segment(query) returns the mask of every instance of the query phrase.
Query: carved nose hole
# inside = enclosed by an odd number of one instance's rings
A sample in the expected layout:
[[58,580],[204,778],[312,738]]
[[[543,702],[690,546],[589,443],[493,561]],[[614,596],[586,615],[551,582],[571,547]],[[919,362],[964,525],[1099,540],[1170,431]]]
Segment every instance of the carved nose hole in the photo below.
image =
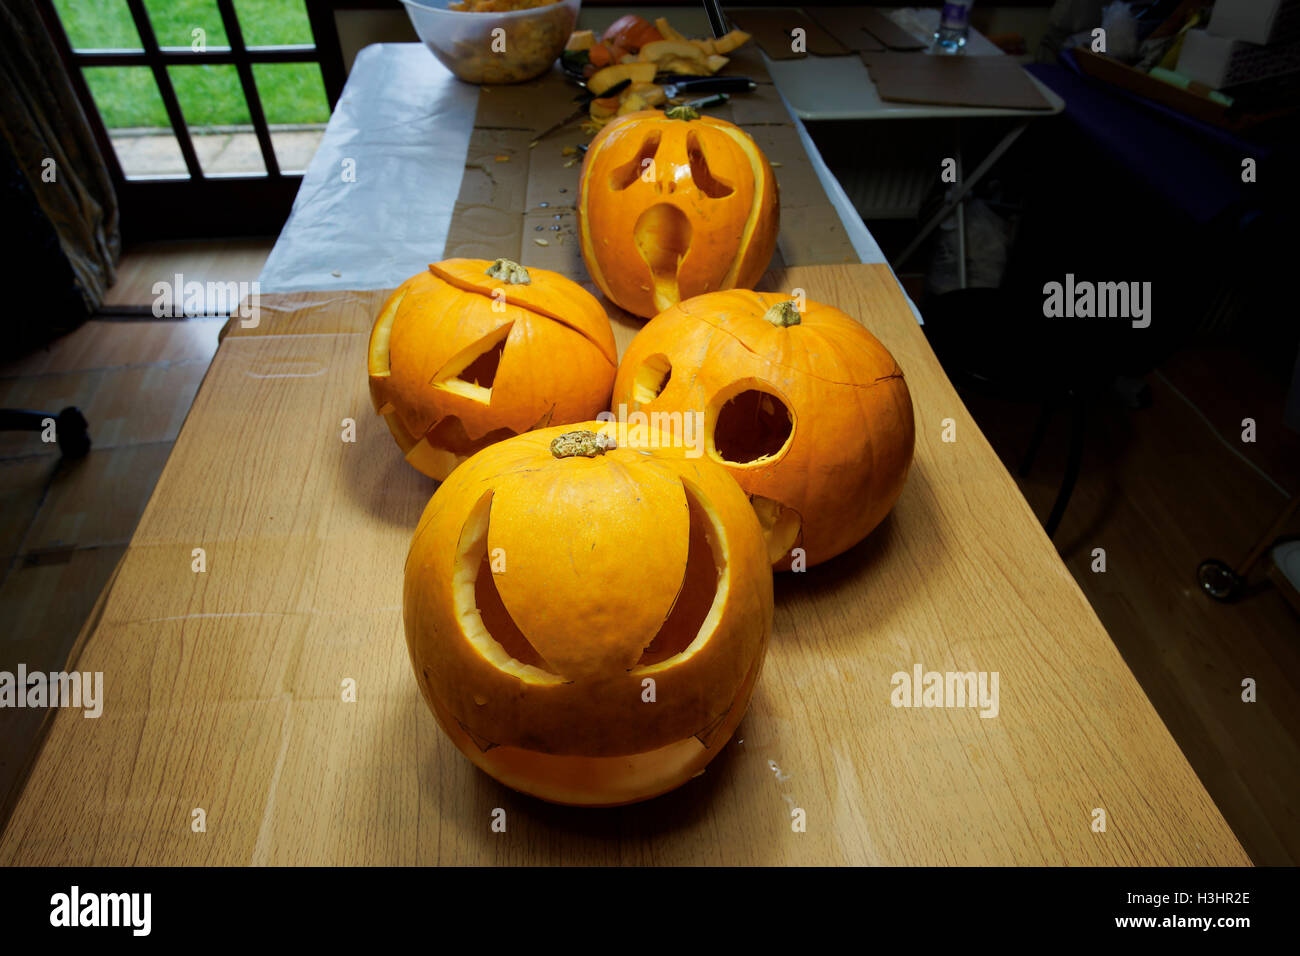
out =
[[650,269],[655,288],[656,306],[660,309],[666,308],[679,299],[677,277],[678,269],[690,246],[692,235],[691,223],[684,213],[675,206],[663,202],[649,207],[641,213],[634,228],[634,236],[638,250]]
[[710,198],[722,198],[732,194],[734,190],[732,186],[715,177],[709,167],[697,135],[693,132],[688,134],[687,149],[693,182],[698,189]]

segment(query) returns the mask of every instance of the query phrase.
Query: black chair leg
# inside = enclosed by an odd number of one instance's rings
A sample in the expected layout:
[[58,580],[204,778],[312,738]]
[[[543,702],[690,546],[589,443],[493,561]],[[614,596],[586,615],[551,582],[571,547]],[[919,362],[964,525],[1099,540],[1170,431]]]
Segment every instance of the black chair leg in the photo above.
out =
[[47,412],[13,409],[0,409],[0,431],[44,431],[46,420],[54,419],[55,425],[55,437],[62,456],[69,459],[82,458],[88,453],[91,443],[88,431],[88,423],[78,408],[69,405],[56,415]]
[[1050,400],[1044,403],[1029,444],[1019,467],[1018,471],[1020,478],[1028,478],[1031,469],[1043,442],[1047,431],[1055,412],[1055,403]]
[[1081,468],[1085,429],[1085,408],[1084,399],[1076,394],[1072,399],[1072,427],[1066,469],[1057,497],[1045,526],[1049,538],[1054,536],[1059,526],[1074,489]]

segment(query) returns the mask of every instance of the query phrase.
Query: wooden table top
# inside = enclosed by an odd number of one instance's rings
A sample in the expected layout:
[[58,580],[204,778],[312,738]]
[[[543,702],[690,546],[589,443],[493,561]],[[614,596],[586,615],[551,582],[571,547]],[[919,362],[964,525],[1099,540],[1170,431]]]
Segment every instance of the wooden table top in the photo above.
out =
[[[119,570],[78,643],[77,670],[104,672],[106,703],[98,720],[60,709],[0,843],[2,864],[1248,864],[1248,859],[1138,685],[1013,483],[945,377],[885,266],[801,266],[768,276],[767,288],[796,288],[857,316],[889,347],[907,374],[917,417],[916,463],[894,513],[864,544],[825,566],[778,577],[775,627],[764,672],[741,728],[704,775],[663,798],[615,810],[561,809],[509,791],[472,767],[439,732],[410,671],[401,620],[402,571],[409,539],[433,485],[406,465],[369,403],[365,371],[366,337],[383,292],[264,296],[258,329],[233,328],[221,346]],[[973,708],[896,708],[891,704],[892,674],[924,670],[999,673],[999,713],[987,719]],[[619,316],[616,335],[624,348],[638,324]],[[356,420],[356,443],[340,440],[346,418]],[[497,808],[507,812],[504,834],[490,826]],[[206,571],[193,571],[195,548],[205,549]],[[345,701],[342,686],[355,680],[356,702]],[[794,809],[804,810],[805,831],[792,827]],[[944,419],[955,425],[955,441],[943,441]],[[1097,808],[1105,810],[1105,832],[1094,831]]]

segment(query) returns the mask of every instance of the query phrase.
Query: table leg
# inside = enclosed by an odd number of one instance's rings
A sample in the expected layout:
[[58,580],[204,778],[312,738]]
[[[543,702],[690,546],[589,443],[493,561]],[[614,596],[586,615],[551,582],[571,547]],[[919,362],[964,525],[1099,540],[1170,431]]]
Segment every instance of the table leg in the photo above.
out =
[[[917,250],[930,233],[942,223],[960,205],[971,190],[1014,143],[1028,126],[1029,120],[1025,119],[1018,122],[997,144],[975,170],[970,177],[963,182],[959,182],[958,188],[947,198],[941,207],[922,228],[892,264],[895,269],[900,268]],[[964,288],[964,257],[959,266],[959,274]]]

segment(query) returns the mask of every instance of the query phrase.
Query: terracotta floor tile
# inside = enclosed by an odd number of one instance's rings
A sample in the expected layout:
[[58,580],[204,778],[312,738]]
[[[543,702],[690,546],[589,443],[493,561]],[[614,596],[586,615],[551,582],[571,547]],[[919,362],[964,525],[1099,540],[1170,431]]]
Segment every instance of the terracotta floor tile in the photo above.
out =
[[94,449],[84,460],[64,464],[54,476],[25,544],[25,552],[123,545],[128,542],[161,473],[171,448],[170,441],[105,449]]

